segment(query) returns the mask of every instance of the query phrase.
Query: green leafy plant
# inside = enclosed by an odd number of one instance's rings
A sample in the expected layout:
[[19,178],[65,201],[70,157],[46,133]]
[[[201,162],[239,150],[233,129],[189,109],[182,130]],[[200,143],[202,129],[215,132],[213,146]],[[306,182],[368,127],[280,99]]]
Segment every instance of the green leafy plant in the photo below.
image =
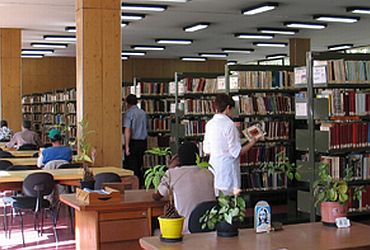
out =
[[[147,169],[144,174],[144,178],[145,180],[144,184],[147,190],[151,187],[153,186],[156,192],[160,183],[161,179],[165,174],[166,169],[166,165],[157,165]],[[171,155],[171,151],[169,147],[165,148],[155,147],[157,148],[152,148],[147,150],[146,152],[152,154],[152,155],[163,156],[165,157]]]
[[211,164],[208,164],[210,163],[206,161],[202,161],[201,157],[198,155],[200,154],[196,154],[196,163],[199,168],[205,169],[212,168]]
[[224,221],[231,225],[237,221],[243,222],[246,216],[245,210],[246,206],[245,200],[240,196],[232,196],[224,195],[221,191],[218,200],[218,204],[209,210],[207,210],[205,214],[200,218],[200,222],[202,225],[202,229],[208,228],[213,230],[219,222]]
[[294,164],[296,163],[291,163],[285,153],[286,152],[279,152],[279,153],[275,155],[275,161],[273,162],[264,162],[262,165],[262,170],[267,171],[268,175],[272,175],[275,173],[285,173],[289,180],[297,179],[298,181],[301,180],[301,175],[298,170],[303,166],[299,165]]

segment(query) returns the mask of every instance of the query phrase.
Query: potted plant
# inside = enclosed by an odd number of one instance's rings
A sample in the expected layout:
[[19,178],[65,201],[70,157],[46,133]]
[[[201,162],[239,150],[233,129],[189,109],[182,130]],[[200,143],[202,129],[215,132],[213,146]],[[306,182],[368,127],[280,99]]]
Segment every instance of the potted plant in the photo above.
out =
[[208,228],[212,230],[216,228],[217,235],[223,237],[233,237],[238,235],[238,222],[243,222],[246,216],[245,210],[246,208],[246,204],[244,200],[241,196],[233,195],[232,196],[224,195],[221,191],[218,200],[218,204],[211,209],[207,211],[200,219],[200,223],[202,224],[202,229]]

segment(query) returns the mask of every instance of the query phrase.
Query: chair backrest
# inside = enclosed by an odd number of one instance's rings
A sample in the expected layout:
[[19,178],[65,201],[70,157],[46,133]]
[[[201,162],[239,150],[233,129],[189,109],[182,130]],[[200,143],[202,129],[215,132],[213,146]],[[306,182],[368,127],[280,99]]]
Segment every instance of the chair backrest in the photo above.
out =
[[44,169],[58,169],[60,165],[68,164],[69,162],[65,160],[53,160],[48,162],[47,162],[43,168]]
[[13,165],[12,162],[11,162],[7,160],[0,160],[0,170],[6,170],[11,166]]
[[14,157],[10,152],[4,151],[0,151],[0,158],[14,158]]
[[207,201],[199,204],[194,208],[190,215],[188,223],[188,228],[191,233],[209,232],[214,230],[207,229],[209,228],[202,229],[199,220],[205,213],[208,210],[212,208],[217,205],[217,201]]
[[39,191],[42,196],[51,194],[55,185],[53,177],[50,173],[42,172],[38,173],[34,173],[30,174],[25,178],[23,183],[22,188],[23,193],[27,196],[33,197],[37,197],[37,191]]
[[15,171],[30,170],[40,170],[40,169],[34,166],[19,165],[15,165],[13,166],[9,166],[7,169],[7,171]]
[[31,150],[38,150],[38,146],[33,144],[25,144],[21,146],[17,149],[20,150],[24,151]]
[[94,189],[100,189],[102,188],[102,184],[106,182],[121,182],[121,178],[118,174],[109,172],[105,173],[100,173],[94,176],[95,182]]
[[33,157],[39,157],[39,152],[35,152],[32,156]]
[[67,164],[63,164],[59,166],[58,165],[58,169],[72,169],[81,168],[82,166],[82,164],[76,163],[65,163]]

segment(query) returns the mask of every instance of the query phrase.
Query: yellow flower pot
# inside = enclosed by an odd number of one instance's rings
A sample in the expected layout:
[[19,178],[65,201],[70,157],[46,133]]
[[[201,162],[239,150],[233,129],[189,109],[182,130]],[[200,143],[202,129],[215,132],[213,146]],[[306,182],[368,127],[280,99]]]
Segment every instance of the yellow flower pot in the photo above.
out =
[[178,239],[182,238],[182,233],[183,227],[184,217],[178,218],[166,218],[158,217],[161,232],[162,236],[161,237],[165,239]]

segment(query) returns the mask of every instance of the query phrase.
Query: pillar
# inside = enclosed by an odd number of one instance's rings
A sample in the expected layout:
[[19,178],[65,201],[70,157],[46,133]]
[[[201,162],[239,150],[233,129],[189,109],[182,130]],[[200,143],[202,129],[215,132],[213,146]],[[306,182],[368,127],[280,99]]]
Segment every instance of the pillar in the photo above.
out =
[[305,66],[306,64],[306,52],[310,51],[310,39],[302,38],[291,38],[293,39],[289,39],[289,45],[290,55],[289,53],[290,59],[290,65],[293,66]]

